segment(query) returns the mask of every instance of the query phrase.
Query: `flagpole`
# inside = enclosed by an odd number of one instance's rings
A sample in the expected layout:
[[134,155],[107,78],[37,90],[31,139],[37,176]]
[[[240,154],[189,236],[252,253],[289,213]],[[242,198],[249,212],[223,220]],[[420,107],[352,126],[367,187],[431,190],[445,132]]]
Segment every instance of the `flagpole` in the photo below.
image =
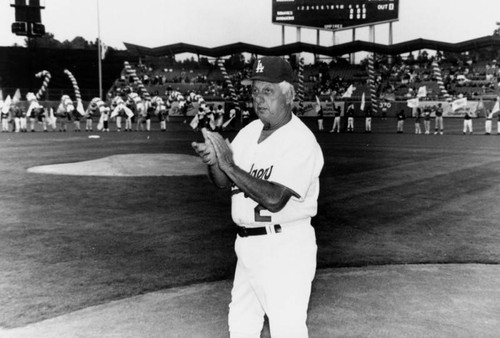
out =
[[102,100],[103,97],[102,88],[102,55],[101,57],[102,52],[101,47],[102,49],[100,34],[100,17],[99,4],[99,0],[96,0],[97,8],[97,24],[98,36],[97,40],[98,58],[98,68],[99,88],[99,96]]

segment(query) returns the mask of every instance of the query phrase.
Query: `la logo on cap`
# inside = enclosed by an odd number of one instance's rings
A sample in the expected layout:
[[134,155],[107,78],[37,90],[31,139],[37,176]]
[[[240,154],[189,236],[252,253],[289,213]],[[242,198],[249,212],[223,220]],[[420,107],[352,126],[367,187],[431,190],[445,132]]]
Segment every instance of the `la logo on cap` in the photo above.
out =
[[263,73],[264,69],[264,65],[263,67],[261,60],[258,60],[258,63],[256,68],[255,73]]

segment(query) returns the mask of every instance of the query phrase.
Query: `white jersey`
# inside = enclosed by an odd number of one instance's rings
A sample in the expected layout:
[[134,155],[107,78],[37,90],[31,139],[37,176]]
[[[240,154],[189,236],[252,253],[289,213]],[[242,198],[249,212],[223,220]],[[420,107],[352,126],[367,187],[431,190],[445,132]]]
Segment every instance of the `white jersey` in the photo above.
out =
[[116,96],[112,99],[112,103],[111,103],[113,107],[121,106],[125,105],[125,102],[121,96]]
[[30,103],[29,107],[26,114],[27,117],[36,117],[34,116],[33,115],[33,110],[38,109],[44,108],[39,104],[40,103],[36,100],[32,100]]
[[235,164],[245,171],[256,177],[277,183],[291,189],[294,194],[283,209],[278,212],[274,213],[264,209],[256,202],[248,197],[235,186],[232,189],[232,217],[234,222],[240,226],[253,227],[260,227],[275,224],[283,224],[300,221],[310,224],[310,218],[317,214],[317,200],[319,193],[319,176],[324,163],[322,151],[314,135],[306,125],[293,114],[291,121],[279,129],[259,144],[258,140],[264,124],[259,120],[253,121],[239,132],[232,143]]
[[113,108],[114,107],[112,112],[111,113],[110,118],[113,118],[119,115],[122,111],[126,114],[128,118],[130,118],[134,115],[130,108],[127,107],[125,102],[122,97],[118,96],[115,97],[113,99],[111,104]]
[[155,114],[157,114],[158,116],[159,113],[167,110],[167,107],[163,99],[159,96],[155,96],[151,99],[151,103],[155,108]]
[[90,102],[88,108],[88,110],[93,110],[91,111],[96,112],[98,109],[100,113],[101,112],[102,112],[105,105],[104,101],[100,98],[98,97],[94,97]]
[[63,95],[56,111],[56,116],[61,117],[65,117],[67,112],[68,113],[72,113],[75,108],[74,107],[73,101],[71,99],[68,95]]
[[137,105],[141,103],[143,101],[139,94],[138,94],[134,92],[130,92],[127,97],[130,102],[132,102]]
[[137,113],[139,116],[143,116],[147,115],[147,110],[148,106],[147,102],[142,99],[139,94],[135,93],[136,92],[131,92],[128,96],[128,101],[132,103],[133,102],[136,108]]

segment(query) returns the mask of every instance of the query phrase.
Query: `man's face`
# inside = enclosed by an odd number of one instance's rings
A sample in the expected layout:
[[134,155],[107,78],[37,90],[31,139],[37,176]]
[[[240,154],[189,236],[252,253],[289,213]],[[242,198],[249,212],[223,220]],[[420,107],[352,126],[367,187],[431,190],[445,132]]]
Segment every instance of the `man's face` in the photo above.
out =
[[287,114],[286,104],[286,96],[283,94],[279,84],[260,81],[254,81],[252,88],[252,95],[254,102],[254,108],[257,115],[266,127],[271,128],[280,122]]

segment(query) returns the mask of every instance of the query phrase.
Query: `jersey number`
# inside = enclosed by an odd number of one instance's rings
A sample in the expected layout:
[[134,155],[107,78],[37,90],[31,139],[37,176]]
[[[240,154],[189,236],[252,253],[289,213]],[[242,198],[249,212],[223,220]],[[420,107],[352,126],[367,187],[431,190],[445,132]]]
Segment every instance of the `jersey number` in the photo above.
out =
[[[267,210],[262,205],[258,204],[254,209],[254,218],[255,222],[270,222],[272,221],[272,217],[270,216],[265,216],[260,214],[261,211],[263,210]],[[235,195],[242,192],[240,189],[236,188],[237,189],[233,189],[231,193],[233,195]],[[245,194],[245,198],[247,197]]]
[[254,209],[254,218],[256,222],[270,222],[272,221],[272,217],[270,216],[264,216],[259,213],[263,210],[268,210],[263,207],[263,206],[259,204]]

